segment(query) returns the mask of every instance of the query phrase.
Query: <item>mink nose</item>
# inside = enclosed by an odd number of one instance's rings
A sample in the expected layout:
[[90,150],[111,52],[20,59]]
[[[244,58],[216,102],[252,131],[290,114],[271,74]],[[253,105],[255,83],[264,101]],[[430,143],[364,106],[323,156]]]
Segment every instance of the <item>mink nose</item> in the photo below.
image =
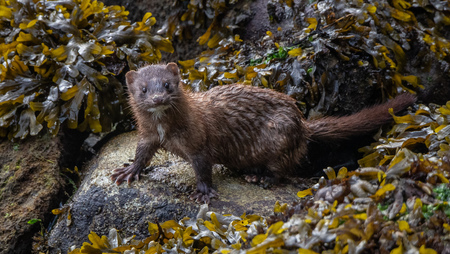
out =
[[162,104],[164,101],[164,96],[160,95],[156,95],[152,97],[153,102],[156,104]]

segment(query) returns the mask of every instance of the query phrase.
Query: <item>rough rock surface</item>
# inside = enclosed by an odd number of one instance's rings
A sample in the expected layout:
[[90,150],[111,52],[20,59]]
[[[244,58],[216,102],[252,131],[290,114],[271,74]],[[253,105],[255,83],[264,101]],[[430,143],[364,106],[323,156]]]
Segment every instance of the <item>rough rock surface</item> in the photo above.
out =
[[[54,253],[67,251],[70,246],[81,246],[83,242],[88,241],[88,234],[92,231],[100,235],[107,235],[109,229],[114,227],[119,230],[126,236],[136,235],[138,239],[148,236],[147,222],[161,222],[172,219],[179,220],[186,216],[194,218],[201,205],[189,200],[189,194],[195,185],[195,179],[193,170],[188,163],[177,157],[162,151],[156,155],[151,164],[144,172],[139,181],[129,184],[115,185],[110,179],[113,169],[120,167],[134,158],[135,149],[137,144],[137,132],[129,132],[121,135],[113,139],[103,147],[96,158],[89,162],[85,169],[86,175],[70,206],[71,222],[67,218],[67,212],[61,216],[57,224],[51,233],[49,243]],[[213,182],[219,194],[218,199],[213,199],[210,205],[211,210],[222,214],[229,213],[240,215],[244,213],[259,213],[265,215],[271,214],[276,201],[291,203],[297,199],[296,192],[305,187],[300,179],[300,184],[284,184],[267,189],[246,182],[242,176],[230,176],[230,172],[219,166],[214,169]]]
[[0,245],[0,253],[4,254],[9,253],[30,253],[33,234],[41,229],[41,225],[39,222],[32,225],[26,223],[32,219],[40,219],[44,225],[47,225],[52,216],[50,210],[56,207],[63,194],[64,181],[60,173],[59,161],[62,149],[59,137],[52,138],[45,134],[43,137],[33,137],[26,140],[15,143],[5,139],[0,141]]

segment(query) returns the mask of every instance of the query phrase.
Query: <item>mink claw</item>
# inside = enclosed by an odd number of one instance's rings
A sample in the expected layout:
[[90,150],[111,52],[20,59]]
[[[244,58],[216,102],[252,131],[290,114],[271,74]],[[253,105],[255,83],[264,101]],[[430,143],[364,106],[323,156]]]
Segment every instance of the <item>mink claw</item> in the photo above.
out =
[[111,179],[118,187],[121,183],[121,181],[120,180],[116,178],[115,180],[113,175],[112,177],[111,175]]
[[[190,200],[192,200],[197,203],[201,203],[201,202],[204,198],[204,194],[198,191],[196,191],[190,195]],[[205,203],[209,204],[209,200]]]
[[139,181],[139,174],[129,173],[126,179],[129,186],[134,180]]
[[190,199],[198,203],[200,203],[209,204],[211,199],[214,198],[215,198],[219,195],[218,194],[214,189],[209,189],[209,192],[207,193],[202,193],[201,191],[197,190],[193,193],[190,195]]
[[218,193],[213,189],[210,189],[210,193],[208,194],[209,198],[217,198],[218,197]]
[[127,181],[128,185],[135,180],[139,180],[139,176],[140,170],[137,170],[131,165],[124,168],[115,169],[114,172],[111,177],[112,181],[113,181],[118,185],[120,185],[122,182]]
[[260,179],[257,175],[245,175],[245,177],[244,177],[247,182],[250,183],[256,183],[261,180]]
[[111,176],[112,182],[113,180],[115,184],[119,186],[123,181],[123,175],[121,174],[116,174],[118,173],[114,174]]

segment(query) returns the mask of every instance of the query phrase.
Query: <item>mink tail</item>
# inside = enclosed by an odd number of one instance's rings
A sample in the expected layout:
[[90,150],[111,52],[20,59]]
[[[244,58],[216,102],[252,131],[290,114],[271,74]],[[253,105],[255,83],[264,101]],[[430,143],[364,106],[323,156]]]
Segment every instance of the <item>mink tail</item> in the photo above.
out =
[[340,117],[326,117],[315,120],[307,120],[307,126],[310,131],[310,140],[318,142],[336,142],[346,140],[351,137],[363,135],[374,131],[383,125],[393,121],[392,115],[389,112],[389,108],[393,108],[394,113],[397,113],[416,102],[416,96],[408,93],[404,93],[385,103],[366,108],[354,114]]

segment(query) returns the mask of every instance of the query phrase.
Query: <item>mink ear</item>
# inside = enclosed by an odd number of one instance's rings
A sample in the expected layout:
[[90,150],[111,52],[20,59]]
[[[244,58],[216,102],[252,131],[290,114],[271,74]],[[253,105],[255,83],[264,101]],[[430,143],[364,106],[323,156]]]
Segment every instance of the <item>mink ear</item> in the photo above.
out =
[[137,75],[137,72],[132,70],[126,73],[126,81],[128,88],[132,93],[134,91],[131,91],[133,88],[134,87],[133,84]]
[[172,63],[168,63],[166,67],[166,69],[170,71],[173,75],[178,76],[179,74],[179,69],[176,63],[170,62]]

